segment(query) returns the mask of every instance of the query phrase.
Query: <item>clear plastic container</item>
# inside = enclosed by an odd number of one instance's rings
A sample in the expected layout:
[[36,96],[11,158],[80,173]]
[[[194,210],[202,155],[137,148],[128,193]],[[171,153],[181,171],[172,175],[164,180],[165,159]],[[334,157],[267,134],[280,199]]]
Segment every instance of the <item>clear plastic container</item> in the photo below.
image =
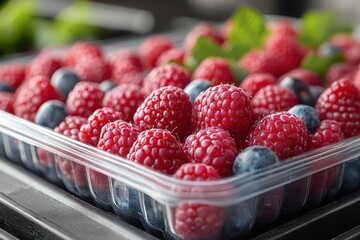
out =
[[[169,239],[225,239],[244,236],[259,227],[275,222],[279,217],[315,207],[325,200],[331,199],[343,192],[351,192],[360,187],[360,138],[356,137],[291,158],[256,174],[237,176],[210,182],[190,182],[176,179],[134,163],[63,136],[55,132],[2,111],[0,111],[0,129],[4,150],[1,154],[5,154],[11,161],[19,162],[30,170],[41,174],[50,181],[61,181],[69,191],[81,198],[91,200],[98,206],[107,210],[112,210],[122,219],[133,224],[142,223],[145,229],[152,234]],[[204,222],[202,231],[193,232],[184,230],[178,220],[182,212],[190,208],[199,212],[207,212],[209,221],[218,221],[209,229]],[[14,156],[20,156],[20,162],[14,160]]]

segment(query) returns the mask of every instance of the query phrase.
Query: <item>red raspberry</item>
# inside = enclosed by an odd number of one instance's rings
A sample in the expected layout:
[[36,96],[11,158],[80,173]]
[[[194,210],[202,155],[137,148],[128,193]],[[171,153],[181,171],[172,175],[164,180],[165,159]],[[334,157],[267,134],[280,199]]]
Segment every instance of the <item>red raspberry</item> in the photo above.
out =
[[11,64],[0,65],[0,82],[4,83],[8,85],[14,89],[16,89],[21,85],[25,78],[25,71],[26,67],[22,65],[9,63]]
[[0,110],[2,110],[10,113],[14,113],[13,106],[13,96],[15,96],[11,93],[4,92],[0,92]]
[[219,128],[212,127],[201,130],[195,134],[191,135],[186,139],[183,147],[184,151],[188,158],[190,162],[197,163],[201,163],[206,164],[213,167],[218,173],[222,177],[227,177],[232,175],[232,167],[235,159],[238,153],[236,144],[234,140],[231,136],[226,130]]
[[341,141],[344,137],[341,129],[341,125],[336,121],[334,120],[325,120],[320,123],[318,127],[312,135],[310,135],[311,139],[310,145],[309,148],[311,149],[315,149],[334,143]]
[[[218,233],[223,226],[225,217],[223,208],[202,204],[181,204],[175,208],[175,223],[174,225],[176,233],[182,238],[187,239],[203,239]],[[212,167],[204,164],[183,164],[177,171],[174,176],[179,179],[194,181],[211,181],[220,179],[220,177]]]
[[233,73],[232,69],[228,61],[224,59],[220,58],[207,58],[198,66],[193,74],[192,79],[205,79],[211,81],[214,85],[225,84],[234,84],[235,82],[235,77]]
[[[115,83],[120,84],[125,82],[128,81],[130,75],[132,76],[137,75],[141,76],[141,80],[139,83],[143,83],[142,82],[143,77],[142,74],[142,68],[137,65],[132,62],[134,61],[123,59],[125,60],[117,60],[112,66],[112,79]],[[133,83],[135,84],[139,82],[138,81]]]
[[122,117],[121,113],[117,112],[110,108],[102,108],[95,111],[94,111],[92,115],[90,115],[88,119],[86,124],[82,125],[78,134],[78,136],[81,142],[85,143],[90,145],[97,146],[101,131],[102,127],[108,123],[121,119],[122,119]]
[[233,29],[233,27],[234,25],[232,20],[230,19],[229,19],[224,22],[224,23],[221,27],[220,32],[221,30],[221,35],[222,35],[224,39],[228,39]]
[[344,77],[348,77],[352,75],[355,71],[356,68],[353,66],[349,64],[345,63],[336,63],[332,65],[331,66],[328,70],[326,76],[327,83],[331,84],[332,83]]
[[269,73],[273,75],[278,73],[275,71],[277,66],[275,64],[273,60],[267,55],[266,56],[265,52],[262,50],[255,49],[250,51],[241,58],[239,62],[239,66],[243,68],[248,72],[251,74],[252,73]]
[[134,115],[134,123],[138,125],[143,129],[157,128],[170,130],[179,140],[181,140],[186,137],[189,130],[189,124],[191,120],[192,109],[189,97],[181,88],[169,86],[157,89],[153,92],[144,100],[143,104],[139,107]]
[[61,60],[49,53],[41,53],[35,57],[28,66],[26,72],[26,79],[29,79],[38,76],[42,76],[46,77],[50,79],[55,71],[62,67],[61,62]]
[[74,70],[83,81],[100,82],[101,82],[110,78],[112,74],[111,72],[111,68],[108,62],[102,58],[95,58],[97,57],[87,58],[83,57],[80,61],[78,61],[74,68]]
[[174,48],[166,51],[161,54],[157,61],[157,66],[158,66],[170,63],[176,63],[180,65],[183,65],[185,56],[185,50],[181,48]]
[[289,20],[283,19],[279,19],[281,20],[276,20],[269,22],[268,27],[269,31],[274,35],[285,35],[291,37],[297,37],[298,33],[298,32],[294,25]]
[[337,121],[341,125],[343,133],[346,138],[358,135],[360,132],[360,92],[351,81],[345,79],[341,79],[331,84],[320,96],[315,107],[319,114],[321,121],[328,119]]
[[54,130],[54,131],[63,135],[71,138],[79,141],[78,134],[82,125],[84,125],[87,121],[87,119],[82,117],[76,116],[67,116]]
[[356,43],[356,41],[354,37],[350,34],[344,33],[339,33],[333,35],[330,40],[330,44],[331,44],[342,49],[343,53],[344,52],[354,44]]
[[67,99],[66,104],[67,111],[69,115],[75,115],[85,117],[87,118],[89,116],[97,109],[101,107],[102,101],[105,94],[101,89],[98,83],[90,82],[78,82],[73,89],[69,94]]
[[128,122],[132,120],[133,116],[137,109],[144,100],[145,96],[140,86],[133,84],[124,84],[119,85],[114,88],[105,94],[102,104],[103,107],[107,107],[111,108],[116,111],[120,112],[124,116],[123,120],[128,121]]
[[168,64],[164,65],[154,68],[145,78],[143,84],[143,89],[146,95],[149,95],[153,91],[161,87],[168,86],[175,86],[181,88],[185,88],[191,80],[191,78],[187,71],[182,67],[176,64]]
[[[63,158],[59,157],[58,167],[63,175],[68,179],[75,182],[78,187],[83,187],[87,186],[87,182],[86,171],[85,167],[81,165]],[[54,130],[54,131],[71,138],[75,140],[79,140],[78,136],[81,126],[86,123],[86,118],[81,117],[77,116],[67,116]]]
[[172,133],[166,130],[160,129],[149,129],[151,130],[146,130],[140,133],[130,150],[129,154],[127,155],[127,159],[134,162],[144,165],[148,167],[166,174],[171,175],[175,173],[180,167],[184,163],[188,162],[187,158],[183,150],[181,145],[172,134]]
[[30,79],[25,82],[22,86],[17,89],[16,94],[14,101],[14,106],[13,104],[15,114],[20,117],[30,121],[34,121],[36,113],[42,104],[49,100],[57,100],[64,101],[61,95],[51,84],[49,79],[43,76],[39,76]]
[[251,105],[255,118],[258,119],[269,114],[282,111],[286,111],[300,102],[294,92],[286,88],[276,85],[269,85],[259,90],[259,92],[254,96],[252,100]]
[[137,67],[137,68],[142,70],[142,64],[139,56],[133,51],[129,49],[119,49],[114,53],[110,59],[110,63],[112,66],[123,61],[129,61],[133,64],[132,65]]
[[143,66],[147,69],[150,69],[155,67],[157,63],[158,59],[162,53],[174,47],[174,45],[173,41],[169,38],[165,36],[153,36],[146,38],[141,44],[139,50],[140,57],[142,61]]
[[102,58],[103,56],[103,52],[100,46],[92,42],[86,41],[79,41],[74,44],[71,47],[64,56],[62,60],[63,65],[65,66],[74,67],[80,59],[85,58],[91,58],[93,57],[98,58]]
[[220,45],[224,42],[224,40],[222,36],[212,24],[208,23],[203,23],[198,25],[187,34],[184,41],[184,47],[186,51],[191,51],[193,47],[194,47],[199,37],[205,37],[209,38],[213,40]]
[[321,79],[319,75],[315,72],[310,70],[299,68],[292,70],[280,77],[279,82],[286,77],[290,77],[298,79],[303,81],[307,83],[307,85],[312,86],[322,86]]
[[266,42],[265,48],[266,54],[271,60],[275,64],[276,68],[272,70],[273,76],[278,77],[294,69],[299,67],[301,61],[305,54],[305,52],[301,45],[298,41],[297,38],[291,37],[284,35],[271,35]]
[[360,62],[360,43],[356,43],[351,46],[344,51],[344,55],[346,62],[354,66],[357,66]]
[[280,160],[300,154],[307,151],[308,143],[308,131],[304,122],[291,113],[285,112],[279,112],[272,114],[268,115],[255,124],[253,128],[249,134],[247,140],[248,146],[254,146],[256,145],[268,147],[276,153]]
[[138,126],[131,123],[128,123],[122,120],[116,120],[116,121],[108,123],[102,127],[100,137],[97,146],[100,149],[108,152],[114,154],[124,157],[126,157],[140,132],[140,128]]
[[276,83],[277,79],[272,75],[268,73],[253,73],[255,74],[250,74],[244,79],[240,85],[240,86],[248,95],[252,97],[261,89],[268,85],[271,85]]
[[209,127],[218,127],[237,133],[246,133],[250,128],[253,122],[253,113],[250,104],[250,98],[241,88],[227,84],[223,84],[212,87],[201,93],[195,101],[194,106],[194,114],[196,115],[197,125],[199,129]]

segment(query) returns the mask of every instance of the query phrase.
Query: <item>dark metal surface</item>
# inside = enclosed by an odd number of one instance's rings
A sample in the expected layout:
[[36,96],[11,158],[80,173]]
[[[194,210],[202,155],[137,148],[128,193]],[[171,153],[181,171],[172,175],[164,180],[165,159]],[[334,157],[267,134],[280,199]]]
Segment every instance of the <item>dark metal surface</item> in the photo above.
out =
[[156,239],[142,230],[132,226],[122,221],[111,213],[105,212],[82,201],[21,168],[2,159],[0,161],[0,229],[0,238],[3,239],[78,239],[96,240],[101,239]]

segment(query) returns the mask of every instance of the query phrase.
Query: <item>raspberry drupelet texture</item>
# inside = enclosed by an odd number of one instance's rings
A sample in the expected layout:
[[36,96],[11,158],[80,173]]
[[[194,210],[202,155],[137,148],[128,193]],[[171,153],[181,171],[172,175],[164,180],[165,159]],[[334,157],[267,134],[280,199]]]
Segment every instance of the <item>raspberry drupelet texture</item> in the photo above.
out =
[[138,108],[134,115],[134,123],[141,127],[143,129],[157,128],[166,129],[173,133],[180,141],[187,136],[190,126],[192,110],[190,99],[183,89],[171,86],[163,87],[156,90],[151,93]]
[[79,82],[69,94],[67,99],[66,104],[67,111],[69,115],[74,115],[83,117],[87,118],[89,116],[97,109],[101,107],[102,101],[105,94],[101,89],[98,83],[92,82]]
[[218,127],[237,133],[247,133],[253,122],[253,113],[250,104],[250,99],[243,89],[229,84],[223,84],[212,87],[201,93],[195,101],[194,106],[194,112],[197,123],[197,127],[200,129],[208,127]]
[[268,85],[271,85],[276,83],[277,79],[272,75],[268,73],[257,73],[253,74],[249,74],[241,83],[240,86],[249,96],[254,97],[257,92],[261,89]]
[[226,177],[232,175],[232,167],[235,159],[238,153],[237,147],[235,141],[227,131],[223,129],[214,127],[212,127],[201,130],[195,134],[189,136],[185,141],[183,147],[185,152],[188,157],[189,161],[195,163],[201,163],[206,164],[213,167],[218,173],[222,177]]
[[145,99],[145,95],[142,90],[140,86],[133,84],[125,84],[125,83],[117,86],[105,94],[102,104],[103,107],[108,107],[113,109],[116,111],[121,112],[123,116],[123,120],[128,121],[128,122],[133,120],[133,116],[137,109]]
[[330,84],[342,78],[346,77],[351,78],[352,74],[354,74],[355,76],[356,71],[356,67],[346,63],[336,63],[331,65],[327,72],[326,77],[327,82]]
[[26,70],[26,79],[29,79],[38,76],[42,76],[46,77],[50,79],[55,71],[59,69],[62,65],[60,59],[57,58],[57,57],[50,53],[45,52],[39,54],[31,61]]
[[267,147],[275,152],[278,156],[281,161],[289,157],[297,155],[307,151],[308,147],[308,140],[309,138],[308,131],[304,122],[291,113],[285,112],[279,112],[272,114],[266,116],[261,120],[255,124],[248,136],[247,143],[248,146],[255,146],[255,145]]
[[174,45],[173,40],[165,36],[159,36],[161,35],[157,36],[152,36],[147,38],[142,42],[140,46],[139,51],[140,58],[145,69],[151,69],[155,67],[157,63],[158,59],[162,54],[163,53],[168,50],[174,48]]
[[346,138],[358,135],[360,132],[360,92],[352,82],[346,79],[342,79],[337,81],[336,81],[327,88],[320,96],[315,107],[319,114],[322,121],[328,119],[337,121],[341,125],[345,138]]
[[87,119],[79,116],[68,116],[53,130],[63,135],[71,138],[77,140],[79,140],[78,135],[79,132],[82,125],[83,125],[86,123]]
[[81,60],[77,62],[74,68],[74,70],[80,78],[84,81],[96,82],[99,83],[105,80],[110,78],[112,74],[111,71],[111,67],[108,62],[104,59],[99,57],[88,57],[90,58],[83,57]]
[[140,133],[137,138],[130,150],[127,156],[128,160],[141,164],[153,169],[161,172],[165,174],[172,175],[179,169],[181,165],[188,162],[188,160],[183,150],[181,145],[173,135],[167,130],[153,128],[153,129],[146,130]]
[[330,144],[333,143],[341,141],[344,137],[343,133],[341,129],[341,125],[336,121],[334,120],[325,120],[321,122],[319,126],[316,130],[310,137],[311,137],[309,147],[311,149],[316,149]]
[[24,80],[25,78],[25,71],[26,67],[24,65],[16,64],[12,64],[8,63],[10,64],[5,64],[0,66],[0,82],[6,84],[14,89],[18,88]]
[[62,64],[71,68],[76,66],[75,65],[83,58],[102,58],[104,54],[101,47],[95,43],[88,41],[79,41],[75,43],[70,47],[70,48],[65,54],[62,59]]
[[145,78],[143,84],[143,90],[147,96],[153,91],[161,87],[170,86],[175,86],[183,89],[191,82],[191,78],[186,69],[181,66],[177,64],[167,64],[154,68]]

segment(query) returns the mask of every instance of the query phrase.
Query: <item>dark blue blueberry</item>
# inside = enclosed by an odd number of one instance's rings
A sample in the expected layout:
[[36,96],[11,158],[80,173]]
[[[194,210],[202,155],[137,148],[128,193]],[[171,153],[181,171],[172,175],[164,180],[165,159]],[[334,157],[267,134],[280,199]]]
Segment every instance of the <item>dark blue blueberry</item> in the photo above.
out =
[[313,106],[315,105],[315,101],[309,89],[309,87],[306,82],[303,81],[303,80],[290,77],[286,77],[280,82],[280,86],[287,88],[294,92],[298,98],[300,102],[301,103],[307,105]]
[[0,83],[0,92],[3,92],[14,93],[15,91],[12,87],[5,83],[1,82]]
[[53,129],[59,125],[65,118],[68,115],[65,108],[65,104],[57,100],[50,100],[41,105],[41,106],[36,114],[35,119],[35,123],[39,125]]
[[309,132],[312,133],[317,129],[320,122],[320,117],[318,113],[313,107],[306,105],[298,104],[287,111],[293,114],[302,120],[305,124]]
[[314,105],[311,105],[314,107],[321,94],[322,94],[325,88],[320,86],[311,86],[309,89],[311,94],[312,94],[314,101]]
[[65,99],[66,99],[69,93],[80,80],[80,79],[75,72],[69,69],[63,68],[57,70],[52,76],[51,80],[51,84],[61,92]]
[[139,203],[142,205],[142,216],[143,214],[142,222],[146,231],[153,235],[158,236],[160,237],[165,229],[165,223],[163,205],[157,202],[152,198],[147,195],[143,195],[143,202]]
[[235,160],[233,167],[233,171],[234,175],[238,175],[246,173],[254,173],[263,168],[274,164],[278,162],[279,161],[277,156],[273,151],[266,147],[262,146],[252,146],[247,148],[240,153],[238,155]]
[[111,90],[115,87],[118,86],[111,80],[106,80],[100,83],[100,88],[105,92],[107,92]]
[[340,48],[329,43],[323,43],[319,48],[319,55],[326,57],[331,57],[343,54]]
[[351,192],[360,187],[360,157],[357,157],[349,161],[345,162],[345,164],[343,176],[343,181],[342,185],[341,190],[343,193],[347,193]]
[[198,79],[199,80],[194,80],[189,83],[185,88],[184,91],[190,96],[190,100],[192,104],[193,108],[194,107],[194,103],[198,95],[203,91],[213,86],[213,85],[210,81],[206,80]]

